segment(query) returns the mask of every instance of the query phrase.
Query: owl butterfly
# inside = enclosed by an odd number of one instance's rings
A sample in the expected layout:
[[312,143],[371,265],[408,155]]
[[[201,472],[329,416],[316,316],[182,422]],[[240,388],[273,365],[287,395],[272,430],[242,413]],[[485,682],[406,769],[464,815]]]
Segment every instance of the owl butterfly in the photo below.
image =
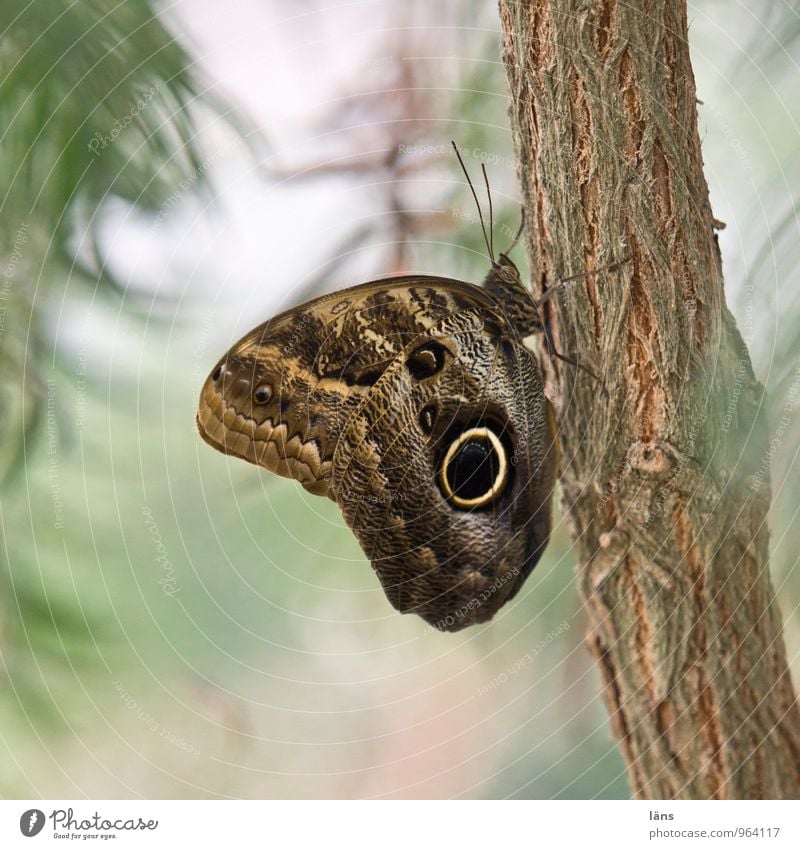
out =
[[543,330],[538,307],[508,255],[515,242],[495,259],[475,192],[459,156],[478,208],[492,266],[482,286],[443,277],[414,275],[372,281],[309,301],[258,326],[231,348],[214,367],[201,392],[196,424],[203,439],[216,449],[300,482],[308,491],[334,499],[369,558],[392,605],[402,613],[414,612],[440,630],[452,631],[490,619],[503,604],[516,595],[549,541],[551,500],[557,469],[556,429],[551,407],[544,395],[537,361],[522,339]]

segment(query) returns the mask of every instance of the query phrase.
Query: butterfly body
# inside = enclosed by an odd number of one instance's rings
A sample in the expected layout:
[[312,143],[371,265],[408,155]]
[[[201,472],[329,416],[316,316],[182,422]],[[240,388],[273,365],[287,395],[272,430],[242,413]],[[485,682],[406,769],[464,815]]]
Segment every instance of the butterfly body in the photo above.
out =
[[409,276],[374,281],[313,300],[253,329],[218,362],[202,389],[196,424],[202,436],[212,447],[297,480],[310,491],[334,499],[374,567],[390,602],[402,612],[415,612],[440,630],[454,630],[488,619],[519,590],[547,543],[550,527],[550,504],[557,466],[554,419],[542,388],[537,362],[522,340],[541,329],[537,308],[511,261],[502,254],[482,287],[443,277]]

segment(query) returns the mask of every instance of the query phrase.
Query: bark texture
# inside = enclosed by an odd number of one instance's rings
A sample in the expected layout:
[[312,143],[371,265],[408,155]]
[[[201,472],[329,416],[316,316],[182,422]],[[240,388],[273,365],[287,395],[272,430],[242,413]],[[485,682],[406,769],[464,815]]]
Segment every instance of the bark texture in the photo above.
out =
[[560,425],[563,504],[578,551],[580,583],[590,621],[589,644],[599,664],[615,735],[620,739],[634,795],[644,798],[800,798],[800,717],[787,665],[781,623],[768,573],[769,456],[763,410],[764,390],[754,377],[746,347],[725,304],[722,273],[697,130],[696,94],[688,47],[686,0],[643,0],[632,5],[611,0],[500,0],[504,59],[511,92],[510,112],[528,224],[526,237],[540,293],[560,277],[631,258],[620,270],[581,279],[570,291],[546,302],[546,317],[560,352],[577,353],[604,375],[609,397],[603,399],[589,376],[560,362],[546,361]]

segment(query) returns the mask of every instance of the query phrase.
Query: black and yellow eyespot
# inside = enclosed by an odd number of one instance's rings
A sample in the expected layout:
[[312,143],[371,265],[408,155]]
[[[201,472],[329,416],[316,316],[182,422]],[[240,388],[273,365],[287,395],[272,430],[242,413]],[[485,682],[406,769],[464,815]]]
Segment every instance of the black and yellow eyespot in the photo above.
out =
[[417,380],[424,380],[438,373],[445,366],[446,356],[450,353],[447,347],[436,341],[429,341],[417,348],[408,355],[407,366],[412,376]]
[[506,448],[496,434],[487,426],[476,426],[464,430],[448,447],[439,472],[439,481],[442,491],[454,506],[464,510],[486,506],[502,493],[508,481],[509,469]]
[[264,383],[256,387],[253,393],[253,399],[256,404],[263,405],[269,403],[273,396],[273,390],[270,384]]

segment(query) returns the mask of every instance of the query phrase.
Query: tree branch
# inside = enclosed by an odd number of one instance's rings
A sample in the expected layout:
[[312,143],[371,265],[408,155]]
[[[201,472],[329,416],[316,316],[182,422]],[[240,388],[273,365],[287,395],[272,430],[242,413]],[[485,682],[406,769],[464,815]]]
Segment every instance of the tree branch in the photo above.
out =
[[599,664],[615,735],[620,739],[634,793],[643,798],[800,798],[800,717],[786,661],[779,614],[768,576],[769,457],[764,418],[764,391],[753,375],[748,353],[725,302],[722,274],[697,131],[695,84],[689,56],[685,0],[645,0],[636,4],[566,0],[500,1],[504,57],[511,94],[510,114],[528,223],[526,235],[540,294],[560,276],[598,268],[629,255],[630,261],[617,272],[589,276],[544,306],[558,350],[578,355],[604,375],[611,397],[599,400],[591,379],[561,363],[547,360],[560,425],[563,503],[578,550],[580,583],[590,621],[589,645]]

